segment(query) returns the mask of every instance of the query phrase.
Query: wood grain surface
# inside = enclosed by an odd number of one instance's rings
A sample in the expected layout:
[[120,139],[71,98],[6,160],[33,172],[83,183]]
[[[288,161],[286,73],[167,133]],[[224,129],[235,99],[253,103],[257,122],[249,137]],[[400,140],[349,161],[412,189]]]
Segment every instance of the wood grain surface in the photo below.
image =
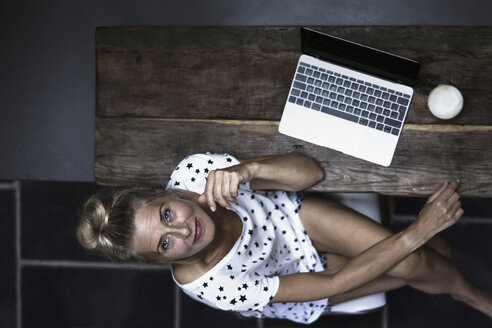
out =
[[[160,185],[166,182],[172,169],[186,155],[199,152],[228,152],[240,158],[293,151],[299,151],[319,159],[325,171],[325,178],[313,190],[347,192],[376,192],[389,195],[429,195],[444,179],[461,178],[461,191],[464,196],[492,197],[492,27],[383,27],[320,27],[316,29],[419,61],[422,66],[407,120],[391,166],[387,168],[363,161],[326,148],[303,142],[278,133],[278,125],[300,50],[299,27],[171,28],[150,27],[132,28],[99,28],[96,32],[96,68],[97,72],[95,177],[98,183],[109,185],[149,184]],[[446,122],[433,117],[427,109],[426,100],[431,89],[439,83],[449,83],[458,87],[464,95],[465,104],[462,114]]]

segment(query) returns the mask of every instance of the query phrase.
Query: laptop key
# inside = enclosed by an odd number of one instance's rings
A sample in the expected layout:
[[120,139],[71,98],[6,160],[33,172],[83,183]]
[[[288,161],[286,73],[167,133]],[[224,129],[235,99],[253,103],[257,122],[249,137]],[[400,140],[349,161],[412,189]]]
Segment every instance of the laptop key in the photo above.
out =
[[295,81],[293,86],[296,88],[301,90],[305,90],[306,88],[306,84],[296,81]]
[[353,115],[346,112],[342,112],[329,107],[323,106],[322,105],[321,111],[325,113],[330,114],[337,117],[351,121],[357,123],[359,118],[358,117]]
[[298,70],[297,71],[302,74],[304,74],[306,69],[305,67],[299,66]]
[[321,105],[316,103],[313,103],[311,107],[313,109],[319,111],[321,107]]
[[406,105],[404,106],[408,105],[409,101],[409,100],[405,98],[399,97],[397,100],[398,103],[402,105]]
[[302,107],[303,103],[303,99],[299,98],[296,100],[296,104],[299,105],[301,105]]
[[305,75],[300,74],[296,74],[296,80],[298,80],[302,82],[305,82],[307,78]]
[[296,89],[292,89],[291,94],[295,96],[299,96],[300,92],[300,91]]
[[289,102],[294,103],[295,103],[297,98],[293,96],[290,96],[289,98]]
[[402,123],[393,119],[389,118],[386,118],[384,121],[384,123],[390,126],[400,128]]

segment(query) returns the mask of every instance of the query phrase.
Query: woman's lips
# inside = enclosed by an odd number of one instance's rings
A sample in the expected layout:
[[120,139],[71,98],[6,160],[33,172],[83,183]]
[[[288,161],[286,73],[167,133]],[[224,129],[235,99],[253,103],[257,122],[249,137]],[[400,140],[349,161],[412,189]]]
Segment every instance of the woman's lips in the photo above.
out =
[[195,234],[194,243],[195,243],[200,239],[202,232],[202,228],[197,218],[195,221]]

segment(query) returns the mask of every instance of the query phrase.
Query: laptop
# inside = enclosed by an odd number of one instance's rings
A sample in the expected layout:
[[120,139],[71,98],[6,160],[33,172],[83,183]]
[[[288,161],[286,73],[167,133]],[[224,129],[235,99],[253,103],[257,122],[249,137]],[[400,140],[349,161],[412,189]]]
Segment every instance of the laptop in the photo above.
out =
[[420,66],[418,62],[379,50],[306,28],[301,28],[302,54],[299,59],[283,112],[279,127],[280,133],[318,145],[327,147],[361,159],[387,167],[391,163],[411,101]]

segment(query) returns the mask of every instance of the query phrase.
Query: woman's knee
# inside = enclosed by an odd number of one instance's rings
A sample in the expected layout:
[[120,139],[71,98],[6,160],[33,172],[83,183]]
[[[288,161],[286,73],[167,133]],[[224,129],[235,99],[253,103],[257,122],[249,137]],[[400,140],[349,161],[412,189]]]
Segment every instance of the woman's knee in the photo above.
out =
[[425,245],[427,246],[445,257],[449,259],[453,259],[453,250],[451,244],[443,238],[438,235],[434,237]]
[[392,277],[398,278],[406,280],[416,280],[428,271],[428,268],[431,263],[429,263],[429,259],[428,252],[425,248],[420,248],[408,256],[389,271],[388,274]]

